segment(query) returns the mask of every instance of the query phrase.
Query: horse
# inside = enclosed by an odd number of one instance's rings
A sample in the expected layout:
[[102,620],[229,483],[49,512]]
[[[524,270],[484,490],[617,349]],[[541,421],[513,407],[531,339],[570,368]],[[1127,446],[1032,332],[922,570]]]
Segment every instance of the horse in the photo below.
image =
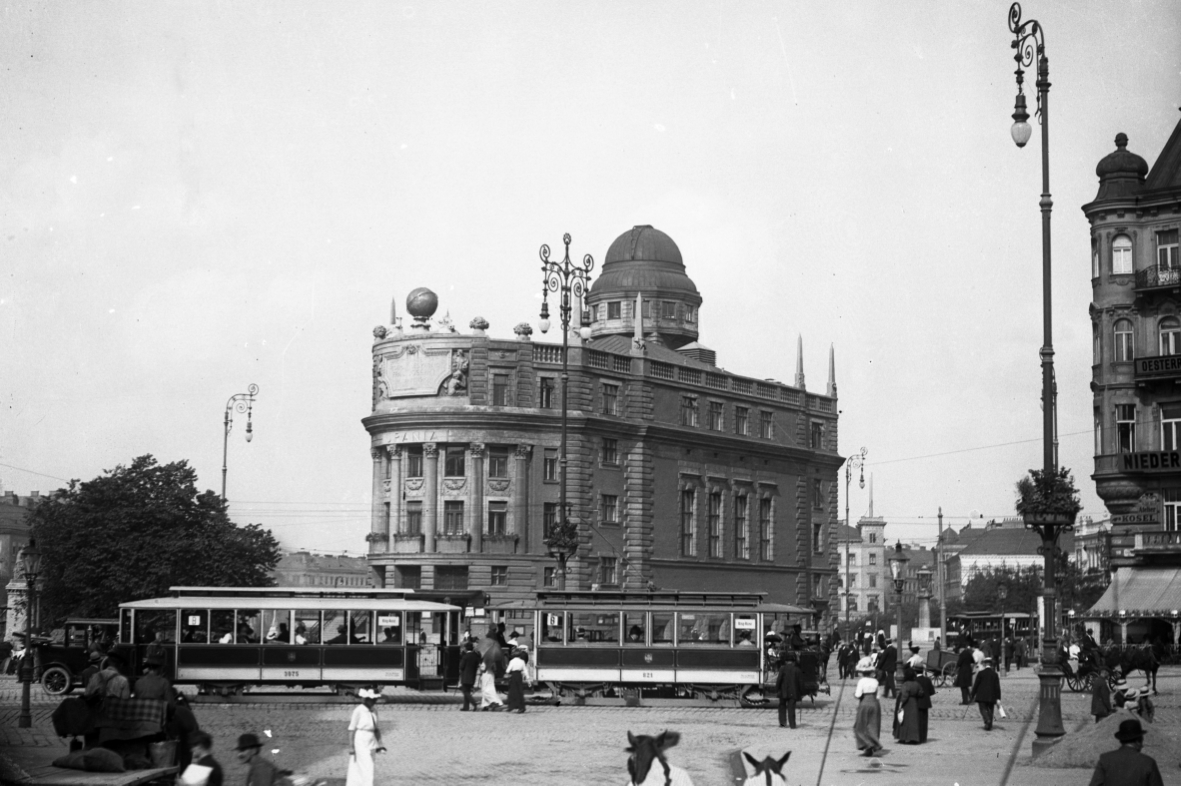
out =
[[[634,735],[628,730],[629,747],[625,750],[630,753],[627,765],[630,778],[629,786],[693,786],[693,782],[685,770],[668,764],[664,754],[665,750],[676,745],[679,741],[680,735],[676,732],[666,731],[655,737],[644,735]],[[659,762],[659,767],[652,766]]]
[[765,757],[762,761],[758,761],[744,750],[742,755],[755,769],[754,774],[746,779],[744,786],[786,786],[786,780],[781,771],[791,754],[790,750],[779,759],[775,759],[770,756]]
[[1150,687],[1155,695],[1157,692],[1156,679],[1160,664],[1150,644],[1129,647],[1123,650],[1113,647],[1106,652],[1105,661],[1113,675],[1117,668],[1126,677],[1133,671],[1139,670],[1144,672],[1146,680],[1146,687]]

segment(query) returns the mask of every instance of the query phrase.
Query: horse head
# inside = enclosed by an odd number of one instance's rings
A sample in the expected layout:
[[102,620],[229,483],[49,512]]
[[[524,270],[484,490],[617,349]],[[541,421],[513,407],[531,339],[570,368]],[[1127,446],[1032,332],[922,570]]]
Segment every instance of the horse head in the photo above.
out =
[[743,750],[743,757],[755,768],[755,773],[745,781],[746,786],[773,786],[786,785],[786,780],[781,771],[791,754],[790,750],[778,759],[768,756],[761,761],[757,760],[748,753]]
[[635,735],[628,731],[629,746],[626,750],[631,754],[628,760],[628,769],[632,784],[640,785],[646,783],[654,762],[659,761],[663,772],[663,778],[656,782],[670,783],[671,773],[663,751],[676,745],[679,741],[680,733],[666,731],[657,736]]

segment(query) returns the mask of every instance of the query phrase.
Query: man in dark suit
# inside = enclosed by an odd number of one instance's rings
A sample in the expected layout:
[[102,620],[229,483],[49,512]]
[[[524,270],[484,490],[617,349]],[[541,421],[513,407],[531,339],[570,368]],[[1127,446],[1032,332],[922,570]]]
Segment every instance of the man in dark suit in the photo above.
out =
[[969,641],[968,646],[963,646],[958,653],[956,663],[956,678],[954,684],[961,689],[961,705],[967,705],[971,703],[970,696],[973,674],[974,661],[972,648]]
[[971,700],[977,703],[983,720],[985,730],[992,730],[995,706],[1001,700],[1001,688],[998,674],[993,669],[993,660],[989,657],[985,657],[980,671],[976,676],[971,693]]
[[1090,782],[1090,786],[1163,786],[1162,775],[1154,759],[1142,752],[1144,732],[1138,719],[1134,718],[1121,722],[1118,732],[1114,735],[1121,743],[1121,747],[1114,751],[1102,754]]
[[898,657],[898,652],[896,647],[892,641],[887,641],[885,649],[883,650],[879,668],[884,672],[883,683],[883,697],[896,696],[895,677],[895,673],[897,669]]
[[802,673],[796,662],[798,656],[793,652],[788,652],[780,669],[776,685],[779,701],[778,713],[780,727],[787,727],[790,720],[790,728],[796,728],[796,704],[805,694],[805,687]]
[[916,680],[923,689],[923,694],[917,701],[918,712],[919,738],[920,744],[927,742],[928,731],[929,711],[932,706],[932,697],[936,691],[925,666],[919,666]]
[[472,691],[474,687],[481,662],[481,657],[479,653],[474,651],[473,642],[467,641],[464,645],[464,650],[459,662],[460,682],[464,698],[464,702],[461,711],[468,711],[469,707],[474,708],[475,704],[472,698]]

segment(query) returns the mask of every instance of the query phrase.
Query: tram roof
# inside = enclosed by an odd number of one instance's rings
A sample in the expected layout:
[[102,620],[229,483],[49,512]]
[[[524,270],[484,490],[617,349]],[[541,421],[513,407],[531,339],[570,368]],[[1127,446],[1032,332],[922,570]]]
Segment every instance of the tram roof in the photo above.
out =
[[128,602],[120,604],[120,609],[153,610],[198,609],[223,610],[247,609],[252,610],[320,610],[440,612],[461,611],[460,606],[397,596],[381,597],[344,597],[338,594],[325,597],[304,595],[271,597],[250,595],[224,596],[211,596],[189,595],[178,597],[154,598]]
[[[961,619],[974,620],[996,618],[1003,616],[998,612],[981,611],[983,612],[964,612],[947,616],[951,620]],[[1006,619],[1024,619],[1032,617],[1029,613],[1005,611],[1003,615]]]
[[590,591],[551,591],[537,592],[537,601],[511,601],[493,606],[494,609],[550,609],[603,608],[614,607],[628,609],[670,610],[687,609],[730,609],[766,613],[809,615],[813,613],[812,609],[793,605],[763,602],[764,593],[713,593],[670,591],[635,592],[594,590]]
[[397,597],[414,594],[414,590],[401,588],[357,588],[286,586],[244,587],[170,586],[169,591],[175,597],[198,596],[207,597],[230,596],[301,597],[321,597],[325,596],[354,598],[375,597]]

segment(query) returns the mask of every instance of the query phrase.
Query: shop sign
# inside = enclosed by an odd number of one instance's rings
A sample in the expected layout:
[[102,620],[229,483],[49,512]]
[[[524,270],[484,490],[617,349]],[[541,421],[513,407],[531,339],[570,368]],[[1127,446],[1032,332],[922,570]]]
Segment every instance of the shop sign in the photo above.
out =
[[1147,452],[1128,453],[1122,454],[1122,467],[1125,472],[1164,472],[1181,471],[1181,452],[1175,451],[1153,451]]

